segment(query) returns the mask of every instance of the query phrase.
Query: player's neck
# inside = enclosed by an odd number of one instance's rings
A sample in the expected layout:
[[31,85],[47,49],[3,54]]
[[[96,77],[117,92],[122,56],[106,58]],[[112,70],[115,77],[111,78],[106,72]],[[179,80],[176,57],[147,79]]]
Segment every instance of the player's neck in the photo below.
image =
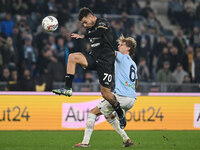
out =
[[129,52],[124,52],[121,54],[125,55],[129,55]]

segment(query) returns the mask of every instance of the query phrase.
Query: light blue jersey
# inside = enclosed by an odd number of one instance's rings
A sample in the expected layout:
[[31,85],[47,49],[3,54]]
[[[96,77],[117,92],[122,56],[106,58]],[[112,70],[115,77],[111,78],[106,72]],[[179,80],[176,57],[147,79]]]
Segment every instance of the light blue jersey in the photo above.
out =
[[117,54],[115,62],[115,88],[114,92],[119,95],[124,96],[131,97],[136,99],[135,83],[138,78],[137,73],[137,67],[135,63],[131,58],[129,55],[125,55],[119,52],[117,52]]

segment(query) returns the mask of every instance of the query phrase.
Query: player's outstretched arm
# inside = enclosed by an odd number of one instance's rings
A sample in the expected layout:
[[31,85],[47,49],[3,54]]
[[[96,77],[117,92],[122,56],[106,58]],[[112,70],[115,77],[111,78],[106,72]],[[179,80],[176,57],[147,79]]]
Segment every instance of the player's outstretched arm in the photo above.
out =
[[84,35],[80,35],[75,33],[72,33],[71,36],[72,38],[81,39],[85,38],[85,36]]

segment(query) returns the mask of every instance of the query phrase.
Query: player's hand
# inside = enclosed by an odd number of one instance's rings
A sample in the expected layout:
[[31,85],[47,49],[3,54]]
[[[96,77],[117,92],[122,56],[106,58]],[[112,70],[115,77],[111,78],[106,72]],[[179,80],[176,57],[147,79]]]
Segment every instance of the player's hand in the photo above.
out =
[[81,35],[73,33],[72,32],[71,37],[78,39],[83,39],[84,37],[84,35]]

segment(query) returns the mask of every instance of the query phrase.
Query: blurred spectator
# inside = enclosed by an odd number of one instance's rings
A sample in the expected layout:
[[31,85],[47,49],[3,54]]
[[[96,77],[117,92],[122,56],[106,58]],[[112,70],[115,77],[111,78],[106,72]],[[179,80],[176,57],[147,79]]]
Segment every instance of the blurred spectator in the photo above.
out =
[[2,72],[2,75],[0,77],[0,81],[6,81],[7,82],[11,80],[10,75],[10,70],[8,68],[4,68]]
[[49,14],[53,13],[57,13],[58,9],[57,11],[56,2],[55,0],[49,0],[47,3],[47,13]]
[[6,13],[7,12],[11,13],[12,9],[12,0],[0,0],[0,7],[1,5],[0,10],[0,20],[5,17]]
[[175,82],[179,84],[183,83],[185,75],[189,75],[188,74],[187,72],[183,70],[182,64],[179,62],[177,64],[177,68],[176,69],[173,73],[173,75],[172,73],[174,80],[175,78]]
[[156,34],[159,35],[160,31],[159,25],[157,19],[156,20],[155,16],[153,12],[149,12],[148,15],[147,19],[144,23],[145,26],[148,32],[150,29],[155,29]]
[[133,20],[131,21],[128,17],[128,16],[127,12],[123,11],[121,15],[122,15],[122,17],[120,21],[123,23],[121,25],[122,33],[126,35],[131,31],[129,31],[132,24],[134,24]]
[[150,40],[149,36],[146,32],[146,31],[145,27],[141,27],[141,34],[137,36],[136,40],[137,42],[138,56],[139,58],[142,57],[146,59],[146,60],[148,59],[147,56],[148,58],[147,54],[150,49],[149,50],[150,46]]
[[113,25],[114,29],[113,27],[114,30],[113,31],[117,38],[118,39],[119,38],[122,33],[123,35],[123,22],[118,20],[118,21],[115,22],[114,20],[112,24]]
[[200,0],[196,8],[195,17],[195,22],[200,28]]
[[148,32],[149,38],[149,46],[150,44],[149,50],[147,54],[148,55],[149,67],[148,65],[150,73],[151,75],[152,73],[153,67],[152,69],[153,66],[152,65],[155,53],[154,53],[156,45],[157,45],[157,37],[155,32],[156,32],[154,27],[150,27],[152,28],[149,28],[149,34]]
[[35,90],[34,87],[34,81],[32,79],[30,71],[27,69],[25,69],[23,73],[23,79],[22,77],[20,84],[22,92],[23,91],[34,91]]
[[191,79],[190,79],[189,75],[185,75],[184,77],[183,84],[181,84],[181,87],[179,91],[188,92],[194,92],[195,90],[194,86],[195,87],[196,86],[187,85],[191,83]]
[[26,14],[28,12],[28,8],[29,8],[27,4],[25,4],[27,3],[22,0],[14,0],[13,5],[13,10],[15,14]]
[[128,36],[130,36],[134,38],[135,40],[137,37],[137,35],[135,31],[135,25],[133,23],[132,26],[131,25],[129,33],[125,34]]
[[167,47],[164,47],[161,54],[158,56],[157,69],[156,68],[157,71],[161,69],[163,67],[163,63],[167,61],[170,61],[170,55]]
[[50,58],[51,62],[49,63],[47,69],[48,67],[48,73],[51,77],[52,81],[60,82],[64,81],[64,78],[63,78],[65,74],[65,69],[64,64],[59,61],[54,57],[53,56]]
[[10,13],[6,13],[5,20],[1,22],[1,32],[5,34],[7,37],[12,35],[13,33],[14,22],[13,22],[11,18],[11,14]]
[[93,77],[91,72],[86,72],[85,75],[84,83],[92,83],[93,81]]
[[42,32],[38,34],[35,38],[36,45],[39,51],[39,54],[41,57],[40,53],[41,54],[40,52],[42,52],[42,50],[45,46],[47,42],[47,40],[49,36],[49,34],[43,29],[42,28]]
[[28,6],[30,6],[32,7],[29,7],[28,12],[30,15],[36,15],[34,14],[41,11],[41,9],[39,3],[38,4],[37,0],[29,0],[28,4],[27,2]]
[[132,1],[130,2],[131,4],[128,3],[129,8],[128,9],[129,14],[132,15],[139,15],[141,13],[141,9],[140,8],[137,4],[136,1]]
[[33,66],[36,62],[36,53],[34,47],[32,46],[32,42],[28,37],[25,41],[24,50],[24,57],[26,69],[27,67],[32,73],[33,69],[32,66],[33,68]]
[[16,57],[17,53],[14,48],[13,43],[13,41],[11,37],[8,37],[7,40],[7,45],[9,48],[9,52],[8,61],[11,62],[15,63],[16,65],[17,59]]
[[56,57],[58,60],[59,61],[63,64],[65,64],[66,61],[67,63],[69,52],[69,50],[67,46],[65,45],[64,40],[63,38],[58,38],[57,44],[56,47]]
[[12,91],[18,91],[20,86],[18,82],[18,71],[15,69],[11,71],[11,80],[9,82],[9,90]]
[[190,37],[190,44],[194,45],[196,48],[199,44],[200,46],[200,32],[198,27],[197,26],[193,28],[193,32]]
[[146,4],[144,8],[142,8],[141,13],[141,15],[145,17],[146,19],[148,16],[148,15],[150,12],[153,13],[153,9],[151,7],[151,1],[150,0],[146,0]]
[[194,59],[194,53],[193,46],[189,45],[191,46],[188,46],[186,53],[188,60],[188,69],[185,71],[188,71],[190,74],[191,76],[191,71],[192,63]]
[[13,69],[11,72],[11,80],[9,81],[12,81],[17,82],[18,80],[18,73],[16,69]]
[[[191,80],[188,74],[187,74],[184,76],[183,83],[191,83]],[[188,85],[188,87],[189,87],[189,86]]]
[[155,46],[154,52],[154,56],[158,57],[162,52],[164,47],[167,47],[167,43],[166,39],[164,35],[160,35],[158,38],[158,41]]
[[192,64],[192,68],[191,73],[192,71],[192,77],[193,81],[197,82],[195,83],[200,83],[200,68],[199,70],[200,66],[200,49],[198,52],[197,50],[196,57],[193,62]]
[[147,82],[150,81],[150,75],[149,70],[146,64],[146,60],[144,58],[140,58],[139,64],[138,67],[138,71],[139,81]]
[[170,83],[171,83],[175,80],[174,79],[171,72],[169,68],[170,68],[170,63],[167,61],[166,60],[163,64],[163,68],[158,71],[156,79],[157,82]]
[[66,41],[66,45],[68,49],[68,54],[74,52],[80,52],[80,49],[78,45],[76,40],[75,39],[71,37],[71,33],[67,32],[66,35],[66,39],[65,37]]
[[21,40],[19,28],[18,26],[14,26],[14,31],[12,37],[13,44],[14,50],[14,54],[15,52],[14,57],[15,63],[18,64],[19,60],[19,55],[20,53],[19,52],[22,46],[21,47],[22,43],[21,45]]
[[184,5],[184,10],[182,14],[182,19],[180,23],[181,23],[181,27],[183,28],[186,33],[187,33],[191,32],[194,24],[195,16],[195,6],[192,1],[193,0],[187,0]]
[[168,4],[168,16],[172,24],[176,24],[181,22],[180,21],[182,18],[183,6],[181,2],[181,0],[170,0]]
[[55,38],[53,35],[50,35],[48,41],[48,43],[50,47],[50,49],[55,56],[56,54],[56,47],[57,49]]
[[186,0],[184,4],[184,9],[188,9],[190,12],[194,13],[196,8],[195,9],[195,5],[192,0]]
[[65,8],[61,8],[58,12],[58,17],[57,18],[60,26],[64,26],[67,21],[69,21],[70,15],[69,17],[68,9]]
[[[184,66],[185,62],[189,62],[188,61],[186,57],[184,61],[183,55],[178,54],[178,50],[177,47],[173,46],[170,50],[170,60],[171,64],[170,65],[170,70],[173,72],[174,71],[176,67],[178,62],[181,62],[183,65]],[[183,67],[184,68],[188,69],[187,68],[187,66]]]
[[14,50],[12,44],[12,40],[9,36],[7,39],[7,40],[1,37],[0,38],[0,54],[1,60],[0,64],[3,63],[1,64],[5,66],[11,61],[10,57],[11,58],[12,53]]
[[46,72],[40,76],[35,78],[34,83],[34,87],[35,91],[41,92],[44,91],[50,91],[52,88],[52,82],[51,78],[47,72]]
[[178,54],[183,55],[181,54],[185,53],[186,45],[186,41],[184,37],[183,38],[183,33],[181,29],[179,29],[176,36],[173,40],[173,45],[178,48]]

